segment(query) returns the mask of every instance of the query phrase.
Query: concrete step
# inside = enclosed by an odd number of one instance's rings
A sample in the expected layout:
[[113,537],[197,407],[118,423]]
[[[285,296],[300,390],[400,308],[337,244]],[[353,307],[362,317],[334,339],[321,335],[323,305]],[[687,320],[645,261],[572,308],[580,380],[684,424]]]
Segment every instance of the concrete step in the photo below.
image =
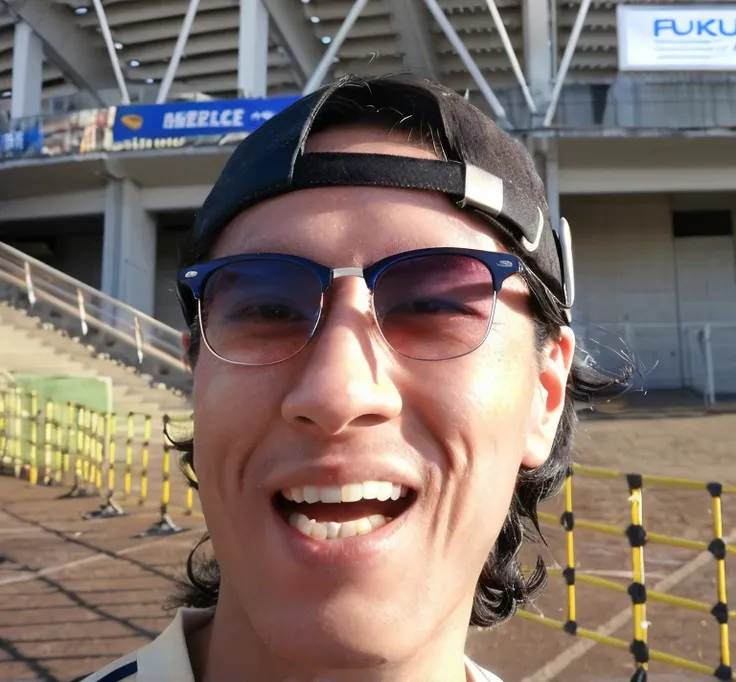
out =
[[113,408],[117,414],[126,414],[130,411],[152,415],[159,424],[162,416],[167,411],[177,412],[188,411],[190,402],[185,395],[168,389],[162,385],[152,385],[151,377],[139,374],[136,367],[127,367],[97,351],[93,345],[77,340],[47,324],[42,324],[25,313],[0,303],[0,367],[11,372],[54,374],[88,377],[107,377],[111,379],[113,390]]
[[27,351],[34,349],[40,349],[46,347],[43,341],[35,338],[29,333],[12,333],[13,327],[0,321],[0,327],[3,331],[0,337],[0,352]]
[[[80,339],[81,331],[76,322],[68,327],[69,331],[65,331],[66,320],[61,319],[42,322],[40,315],[42,314],[39,310],[39,316],[29,315],[24,311],[13,308],[6,303],[0,302],[0,325],[5,320],[19,330],[26,331],[30,330],[34,336],[43,340],[49,340],[52,345],[57,346],[59,336],[69,339],[75,345],[67,344],[69,350],[76,348],[80,349],[83,354],[96,354],[115,347],[108,338],[104,338],[92,327],[88,336]],[[61,328],[55,328],[53,323],[62,324]],[[184,380],[180,377],[178,381]]]
[[46,358],[38,358],[35,360],[25,357],[15,358],[11,355],[6,355],[0,354],[0,366],[11,368],[14,373],[31,373],[51,375],[66,375],[92,378],[101,376],[98,372],[85,368],[85,365],[65,360],[62,356],[53,362]]
[[[79,339],[81,332],[77,320],[62,316],[53,316],[50,311],[41,306],[29,315],[24,311],[13,308],[6,302],[0,302],[0,320],[7,319],[19,329],[33,329],[33,333],[43,335],[49,333],[56,337],[61,335],[76,342],[77,346],[90,350],[93,355],[100,352],[107,352],[127,364],[137,364],[132,348],[126,344],[121,344],[94,328],[90,328],[88,336]],[[180,371],[166,366],[152,357],[145,357],[144,364],[147,373],[157,377],[156,381],[168,382],[187,393],[191,390],[191,380]],[[24,320],[15,319],[19,312],[23,314]]]

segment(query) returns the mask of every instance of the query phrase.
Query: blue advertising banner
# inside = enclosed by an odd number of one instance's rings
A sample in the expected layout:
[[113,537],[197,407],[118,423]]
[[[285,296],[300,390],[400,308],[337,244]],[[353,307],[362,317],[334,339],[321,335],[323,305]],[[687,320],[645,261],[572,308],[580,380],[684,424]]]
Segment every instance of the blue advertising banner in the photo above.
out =
[[118,108],[113,130],[113,144],[136,140],[159,140],[177,138],[216,136],[220,137],[232,134],[246,134],[254,131],[262,124],[299,99],[298,96],[262,99],[242,100],[227,100],[200,102],[180,102],[157,105],[122,106]]

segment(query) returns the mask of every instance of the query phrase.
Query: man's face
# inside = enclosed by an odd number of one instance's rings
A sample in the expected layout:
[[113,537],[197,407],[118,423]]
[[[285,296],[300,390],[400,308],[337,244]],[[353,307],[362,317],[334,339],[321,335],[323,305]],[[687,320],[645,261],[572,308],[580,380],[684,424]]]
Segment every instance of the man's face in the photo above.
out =
[[[294,357],[273,366],[246,367],[224,363],[202,346],[194,375],[195,463],[203,509],[222,572],[219,606],[236,622],[284,663],[346,668],[410,657],[443,631],[464,639],[477,578],[506,518],[520,466],[538,467],[548,455],[562,406],[572,344],[569,334],[537,354],[524,281],[515,275],[505,282],[497,304],[494,325],[482,347],[461,358],[432,362],[407,359],[390,350],[377,329],[366,282],[356,276],[336,280],[329,293],[322,324],[315,338]],[[446,246],[502,251],[486,224],[461,211],[439,194],[401,189],[337,187],[291,193],[253,207],[236,219],[219,238],[213,257],[259,252],[285,253],[305,257],[331,267],[363,267],[393,254],[421,248]],[[375,481],[403,487],[391,521],[368,532],[333,539],[309,538],[279,503],[304,494],[305,488],[340,488]],[[315,135],[308,150],[378,153],[433,158],[430,152],[389,138],[384,131],[354,127]],[[322,504],[320,514],[350,515],[348,506]]]

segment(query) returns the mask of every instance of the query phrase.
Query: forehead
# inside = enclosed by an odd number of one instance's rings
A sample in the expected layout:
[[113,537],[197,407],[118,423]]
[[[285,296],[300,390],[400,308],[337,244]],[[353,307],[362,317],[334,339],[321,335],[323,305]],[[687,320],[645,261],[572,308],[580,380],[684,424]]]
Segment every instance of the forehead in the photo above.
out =
[[338,127],[309,136],[306,147],[306,152],[337,152],[394,154],[411,157],[432,159],[440,156],[441,151],[435,147],[430,138],[423,136],[415,131],[398,128],[386,129],[358,124]]
[[[451,246],[491,250],[503,250],[488,223],[466,211],[461,211],[444,195],[436,192],[380,187],[341,187],[337,186],[292,192],[257,204],[239,215],[223,232],[216,244],[212,257],[262,251],[294,253],[328,264],[363,265],[400,251],[439,246]],[[354,125],[317,133],[308,140],[307,152],[341,152],[383,154],[432,159],[439,157],[432,140],[404,130],[391,130]]]

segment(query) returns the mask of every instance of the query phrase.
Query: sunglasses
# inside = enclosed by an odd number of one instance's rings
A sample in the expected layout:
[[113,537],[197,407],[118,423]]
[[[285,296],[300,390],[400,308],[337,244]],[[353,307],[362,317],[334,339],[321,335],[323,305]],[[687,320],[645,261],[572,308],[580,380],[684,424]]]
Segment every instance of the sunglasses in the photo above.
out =
[[335,280],[345,277],[362,277],[371,293],[372,310],[382,337],[394,352],[411,359],[434,361],[457,358],[472,352],[483,344],[492,326],[497,296],[507,278],[516,273],[525,274],[527,270],[518,258],[509,254],[457,248],[430,248],[395,254],[365,268],[353,267],[331,268],[298,256],[265,253],[230,256],[187,268],[178,272],[178,293],[189,324],[197,317],[205,346],[218,358],[236,365],[259,366],[275,364],[291,358],[306,346],[315,335],[323,318],[326,294]]

